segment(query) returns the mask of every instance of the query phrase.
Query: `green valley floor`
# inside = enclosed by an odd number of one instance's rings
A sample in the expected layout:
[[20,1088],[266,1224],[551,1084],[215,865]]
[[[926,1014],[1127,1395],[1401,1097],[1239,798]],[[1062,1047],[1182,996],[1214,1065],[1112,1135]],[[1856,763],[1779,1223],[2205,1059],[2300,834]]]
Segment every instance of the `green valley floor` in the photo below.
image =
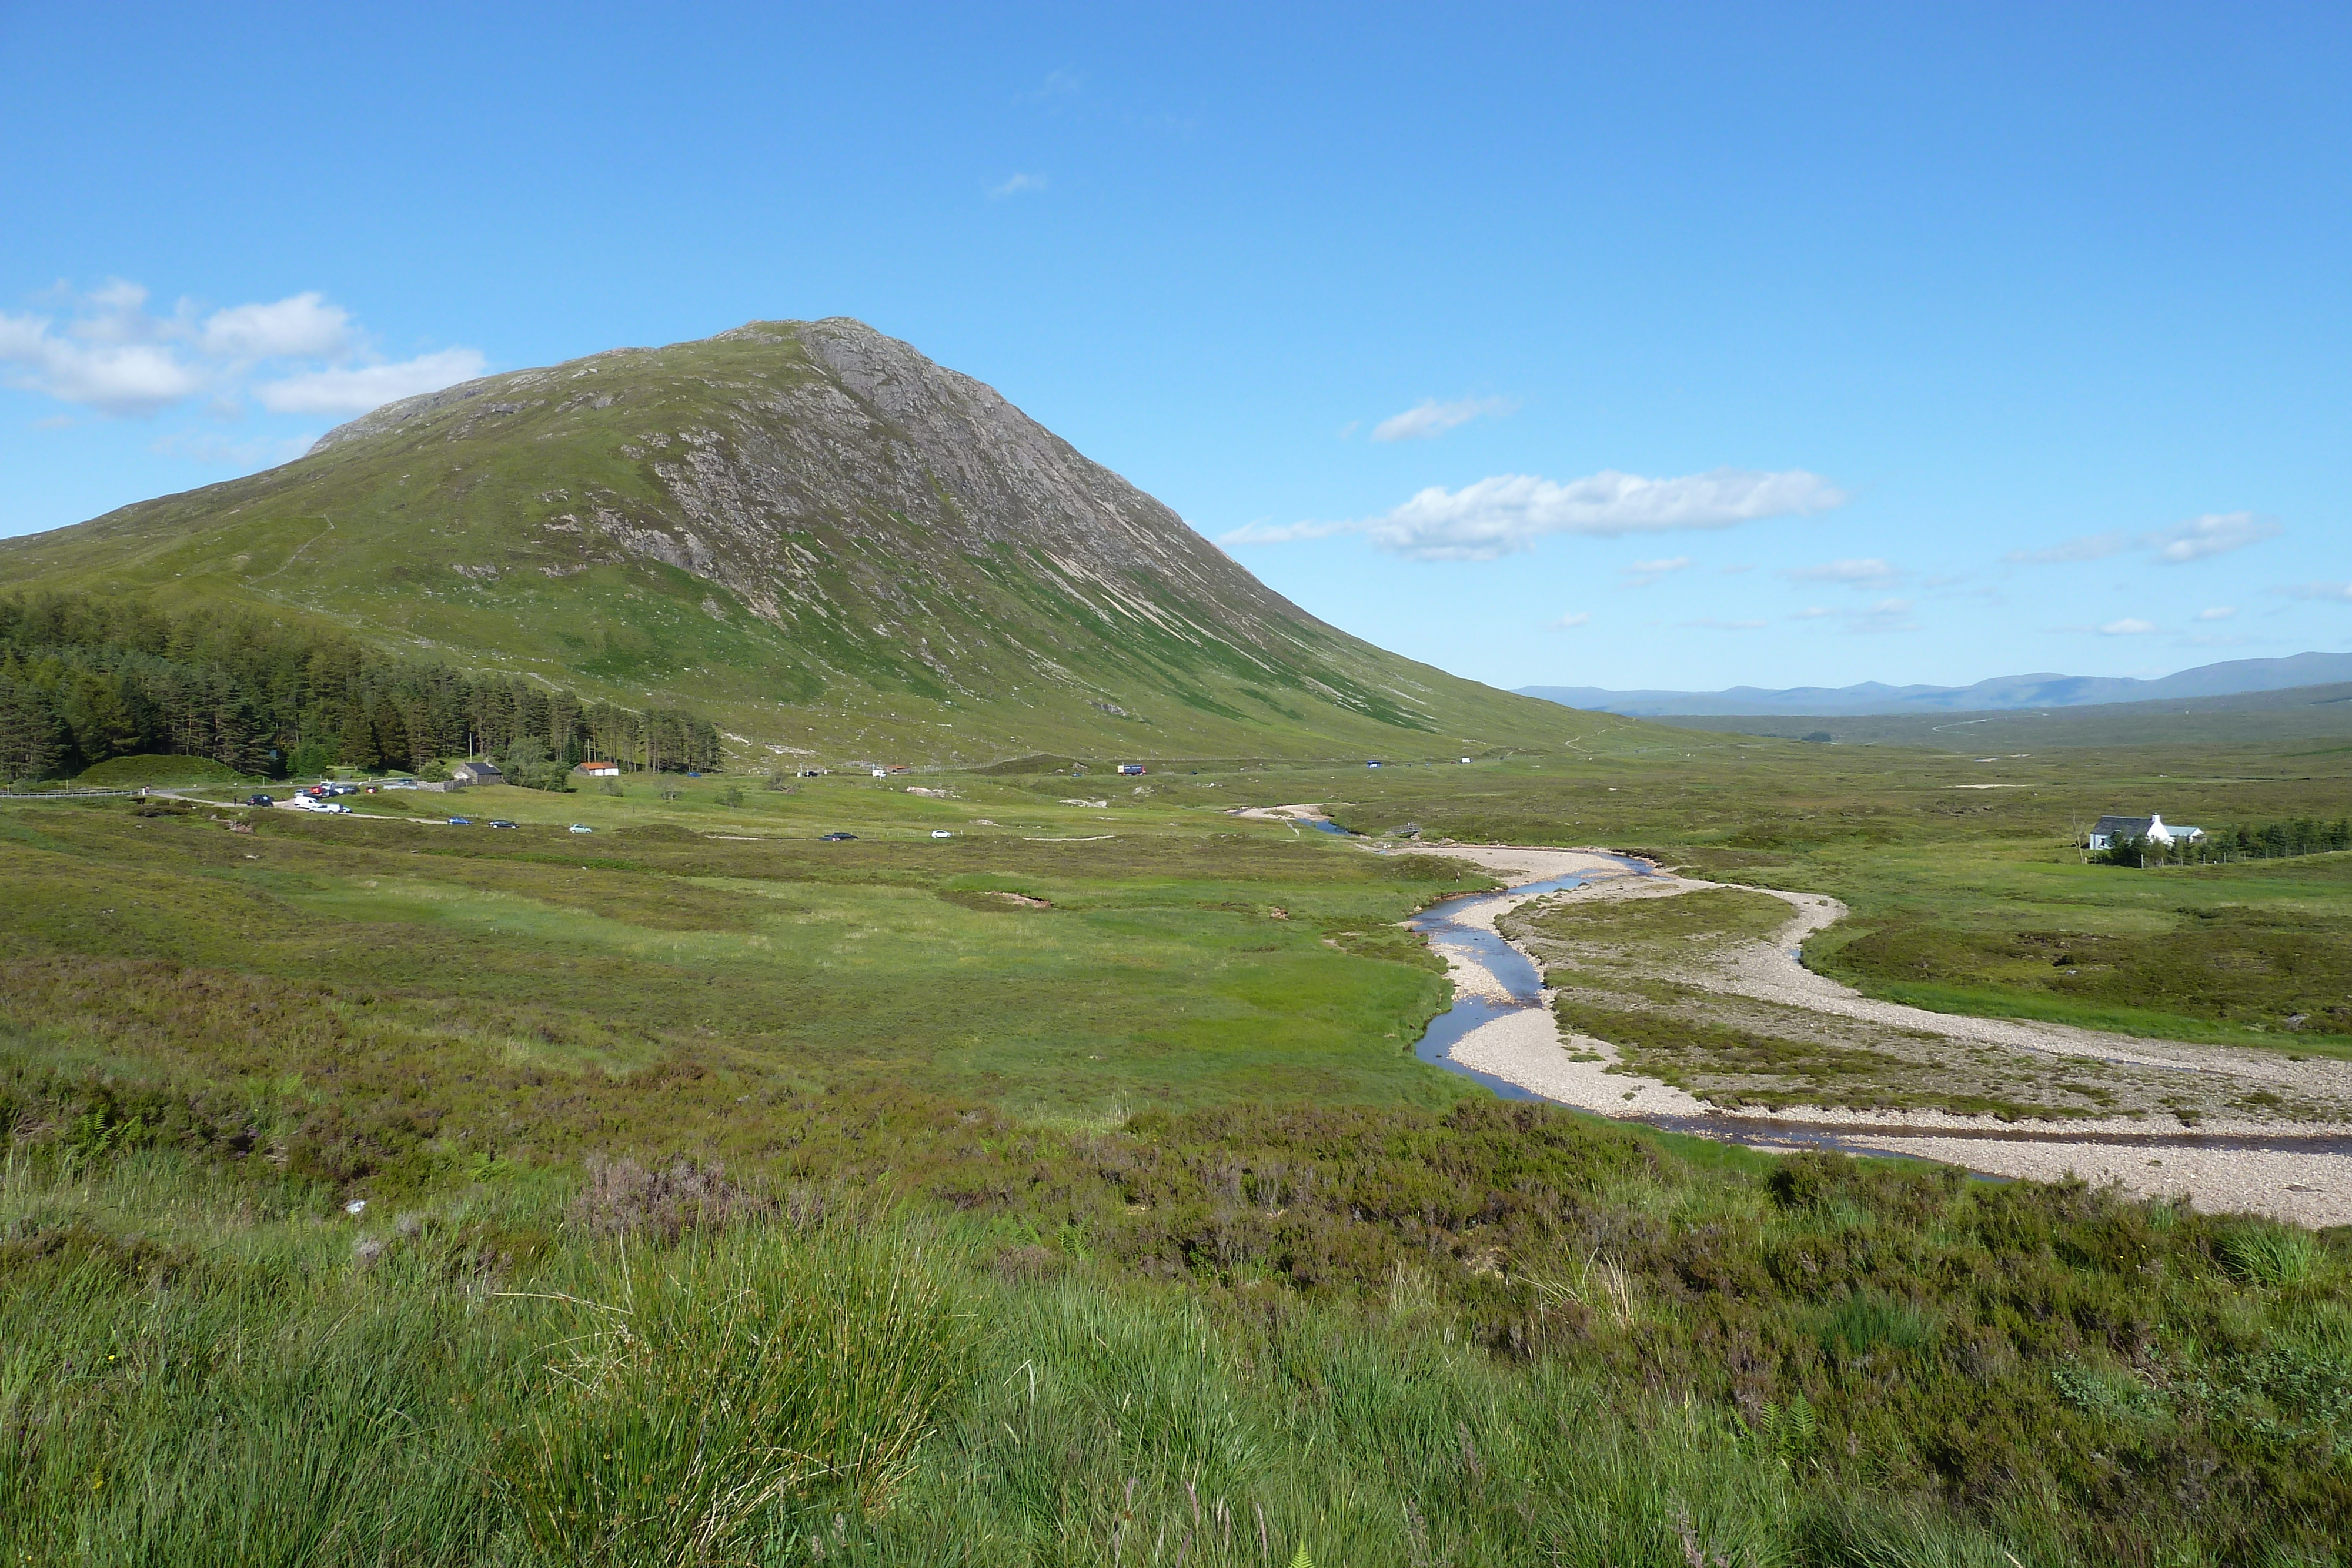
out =
[[[1414,1042],[1452,998],[1444,957],[1400,923],[1439,898],[1497,885],[1438,839],[1639,851],[1712,884],[1656,901],[1654,924],[1581,925],[1577,902],[1529,906],[1507,931],[1545,960],[1559,1009],[1642,1020],[1674,1006],[1665,951],[1720,951],[1767,928],[1756,886],[1840,902],[1850,915],[1805,942],[1806,963],[1885,1003],[2334,1063],[2352,1037],[2328,1002],[2347,856],[2154,873],[2084,865],[2065,837],[2073,815],[2152,800],[2170,818],[2335,813],[2341,756],[2085,752],[1957,776],[1950,756],[1832,747],[1619,727],[1549,754],[1382,770],[1160,761],[1141,779],[1044,772],[623,780],[618,791],[363,795],[349,818],[230,807],[238,791],[0,805],[0,1535],[10,1562],[1290,1563],[2263,1563],[2340,1562],[2352,1512],[2352,1237],[2083,1181],[1984,1182],[1929,1163],[1763,1153],[1494,1096],[1416,1058]],[[1697,1012],[1622,1047],[1717,1100],[1951,1092],[1848,1041]],[[2214,986],[2134,987],[2111,977],[2232,955]],[[2039,1079],[1986,1113],[2101,1107]],[[1233,813],[1305,800],[1385,852],[1293,820]],[[2055,934],[2091,981],[2024,958]]]

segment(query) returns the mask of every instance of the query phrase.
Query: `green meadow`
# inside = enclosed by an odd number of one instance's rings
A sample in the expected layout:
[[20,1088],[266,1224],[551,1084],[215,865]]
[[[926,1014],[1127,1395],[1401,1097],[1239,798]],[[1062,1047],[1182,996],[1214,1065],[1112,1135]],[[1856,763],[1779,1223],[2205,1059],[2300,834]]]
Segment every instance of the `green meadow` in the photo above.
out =
[[[1868,989],[1967,1010],[2056,1013],[2307,1051],[2342,1034],[2320,996],[2348,856],[2150,872],[2082,864],[2068,823],[2106,809],[2245,821],[2340,809],[2342,759],[2089,750],[1997,763],[1617,726],[1557,752],[1378,769],[1162,759],[1141,779],[1055,772],[624,779],[617,790],[362,794],[345,818],[181,800],[0,803],[0,1542],[9,1562],[139,1563],[898,1563],[1539,1564],[2336,1563],[2352,1528],[2352,1241],[2168,1202],[1830,1156],[1779,1159],[1490,1098],[1412,1055],[1447,988],[1402,917],[1485,881],[1403,836],[1617,846],[1722,879],[1831,892],[1854,911],[1810,956]],[[2239,989],[2064,988],[2023,956],[2047,933],[2125,977],[2233,953]],[[1685,920],[1761,918],[1734,894],[1612,936],[1628,975]],[[1228,810],[1313,800],[1391,852]]]

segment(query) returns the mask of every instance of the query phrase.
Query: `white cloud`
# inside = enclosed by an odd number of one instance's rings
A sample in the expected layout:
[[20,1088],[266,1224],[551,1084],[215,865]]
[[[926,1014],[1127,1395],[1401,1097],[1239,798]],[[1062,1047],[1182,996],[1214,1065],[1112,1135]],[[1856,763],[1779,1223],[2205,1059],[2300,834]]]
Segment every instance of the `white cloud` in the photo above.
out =
[[1625,570],[1627,588],[1648,587],[1663,575],[1688,569],[1693,564],[1690,557],[1683,556],[1652,560],[1633,562]]
[[2205,609],[2197,612],[2194,619],[2200,622],[2213,622],[2228,619],[2237,612],[2235,606],[2218,606]]
[[2011,550],[2002,558],[2011,564],[2054,564],[2087,561],[2110,558],[2129,549],[2132,541],[2127,534],[2120,530],[2074,538],[2048,549],[2035,551]]
[[1419,405],[1378,422],[1370,434],[1373,440],[1385,443],[1433,438],[1481,416],[1498,416],[1511,412],[1513,405],[1502,398],[1460,400],[1444,403],[1427,399]]
[[1219,537],[1219,543],[1233,545],[1270,545],[1305,539],[1316,539],[1364,531],[1367,525],[1354,521],[1322,522],[1304,521],[1289,524],[1275,524],[1258,519]]
[[2155,632],[2160,629],[2153,622],[2138,618],[2124,618],[2102,624],[2095,629],[2100,634],[2109,636],[2144,635]]
[[[62,289],[49,298],[53,314],[0,314],[0,380],[56,400],[120,417],[148,415],[202,396],[218,418],[234,419],[244,411],[248,395],[274,413],[351,413],[483,373],[483,357],[472,349],[449,349],[396,364],[381,364],[349,312],[313,289],[275,301],[236,305],[205,313],[184,299],[167,316],[150,309],[145,287],[119,278],[84,294]],[[174,435],[154,449],[210,461],[242,461],[278,452],[283,442],[236,443]]]
[[196,341],[205,353],[226,360],[254,360],[281,358],[339,360],[354,346],[350,315],[341,308],[328,304],[321,294],[312,290],[270,304],[251,304],[217,310],[204,320]]
[[1765,473],[1720,469],[1703,475],[1657,480],[1610,470],[1563,484],[1530,476],[1496,476],[1452,491],[1433,486],[1381,518],[1248,527],[1224,536],[1224,543],[1251,545],[1363,532],[1380,548],[1417,559],[1488,560],[1531,549],[1538,538],[1554,533],[1608,538],[1681,529],[1718,528],[1771,516],[1811,514],[1842,505],[1848,497],[1824,478],[1803,471]]
[[1047,74],[1041,87],[1033,90],[1016,94],[1013,102],[1018,103],[1045,101],[1055,98],[1075,95],[1081,89],[1084,78],[1080,74],[1055,69]]
[[1690,628],[1727,630],[1755,630],[1763,628],[1769,623],[1761,620],[1727,620],[1706,618],[1680,622],[1682,626]]
[[2182,564],[2241,549],[2279,536],[2284,530],[2278,523],[2242,511],[2224,514],[2206,514],[2144,537],[2142,542],[2155,550],[2158,560]]
[[12,385],[119,417],[149,414],[190,398],[205,389],[207,382],[199,368],[186,364],[168,344],[123,340],[121,321],[103,315],[91,319],[89,332],[54,331],[50,318],[0,313],[0,371]]
[[1914,603],[1908,599],[1891,597],[1878,600],[1866,611],[1846,612],[1843,617],[1844,631],[1856,633],[1892,633],[1914,631],[1918,628],[1909,620]]
[[1877,558],[1842,559],[1815,567],[1786,570],[1782,575],[1795,581],[1832,583],[1859,588],[1886,587],[1899,580],[1904,573],[1885,559]]
[[1798,620],[1825,618],[1832,612],[1825,607],[1818,606],[1809,606],[1792,613],[1790,619]]
[[1562,616],[1549,624],[1549,629],[1559,631],[1573,630],[1588,624],[1591,619],[1589,612],[1573,612]]
[[1002,199],[1023,193],[1040,192],[1048,189],[1049,182],[1047,175],[1016,172],[1002,183],[990,188],[989,194],[992,199]]
[[2136,548],[2150,550],[2157,561],[2175,564],[2194,561],[2237,549],[2276,537],[2284,531],[2277,522],[2242,511],[2223,514],[2205,514],[2173,526],[2135,536],[2120,530],[2074,538],[2042,550],[2011,550],[2002,558],[2011,564],[2063,564],[2108,559]]
[[2352,601],[2352,582],[2338,583],[2315,581],[2302,584],[2283,586],[2271,591],[2289,597],[2303,600]]
[[459,348],[443,350],[397,363],[356,367],[337,367],[299,374],[256,387],[255,397],[272,413],[357,414],[403,398],[434,391],[480,376],[486,368],[483,356],[475,350]]
[[262,437],[242,441],[229,441],[213,434],[184,432],[161,438],[151,444],[150,450],[157,455],[180,457],[201,463],[232,465],[248,469],[279,465],[301,456],[316,440],[315,433],[288,437]]

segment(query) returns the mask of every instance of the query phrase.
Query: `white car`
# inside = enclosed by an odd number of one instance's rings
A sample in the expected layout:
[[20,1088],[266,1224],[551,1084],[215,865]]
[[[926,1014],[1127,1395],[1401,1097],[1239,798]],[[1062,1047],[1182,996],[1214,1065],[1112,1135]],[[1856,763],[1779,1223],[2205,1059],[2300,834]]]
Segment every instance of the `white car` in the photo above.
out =
[[929,836],[935,840],[950,838],[953,836],[951,831],[944,830],[932,830]]
[[593,827],[583,824],[571,824],[568,831],[574,834],[590,834],[595,831]]

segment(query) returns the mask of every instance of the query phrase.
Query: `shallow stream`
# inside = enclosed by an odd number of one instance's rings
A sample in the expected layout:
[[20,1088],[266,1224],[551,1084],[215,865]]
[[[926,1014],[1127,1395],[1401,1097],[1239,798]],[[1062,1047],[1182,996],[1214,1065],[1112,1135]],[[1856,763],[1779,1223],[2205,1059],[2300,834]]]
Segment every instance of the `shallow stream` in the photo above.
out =
[[[2327,1134],[2206,1135],[2189,1132],[2112,1133],[2074,1132],[2048,1124],[1953,1129],[1870,1128],[1801,1123],[1715,1113],[1701,1115],[1634,1115],[1620,1118],[1664,1130],[1767,1148],[1824,1148],[1882,1158],[1896,1157],[1879,1145],[1905,1137],[2280,1152],[2352,1155],[2352,1138]],[[1545,1102],[1546,1096],[1453,1061],[1452,1049],[1472,1030],[1514,1011],[1542,1008],[1542,977],[1535,964],[1498,934],[1457,918],[1480,901],[1536,897],[1585,886],[1591,875],[1572,874],[1517,884],[1497,892],[1466,894],[1439,901],[1406,923],[1412,929],[1458,948],[1468,949],[1510,998],[1507,1003],[1462,993],[1448,1010],[1433,1019],[1414,1049],[1418,1059],[1470,1080],[1505,1099]],[[1627,857],[1609,856],[1634,875],[1658,874],[1648,863]]]

